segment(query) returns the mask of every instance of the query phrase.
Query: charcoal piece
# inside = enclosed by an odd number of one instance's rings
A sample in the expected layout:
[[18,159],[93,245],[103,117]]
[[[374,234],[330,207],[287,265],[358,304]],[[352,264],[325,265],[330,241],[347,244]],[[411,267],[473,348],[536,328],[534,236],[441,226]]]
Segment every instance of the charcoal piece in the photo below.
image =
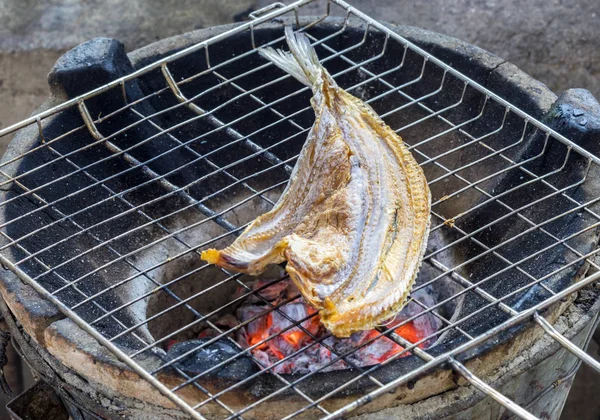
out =
[[587,150],[596,155],[600,154],[600,142],[598,141],[600,134],[600,105],[595,97],[588,91],[584,89],[568,89],[560,95],[558,99],[552,106],[543,120],[548,125]]
[[[240,350],[226,340],[222,339],[198,349],[196,352],[190,354],[174,364],[174,366],[190,375],[196,376],[223,362],[228,360],[240,353]],[[245,356],[241,356],[228,363],[223,366],[208,373],[206,377],[232,381],[239,381],[249,376],[257,371],[257,367],[250,357]],[[172,360],[203,345],[209,341],[208,339],[197,339],[174,344],[167,353],[167,359]]]
[[95,38],[77,46],[63,55],[54,66],[48,76],[48,81],[51,88],[61,87],[68,97],[72,98],[85,93],[90,90],[130,73],[133,69],[124,49],[123,44],[116,40],[107,38]]

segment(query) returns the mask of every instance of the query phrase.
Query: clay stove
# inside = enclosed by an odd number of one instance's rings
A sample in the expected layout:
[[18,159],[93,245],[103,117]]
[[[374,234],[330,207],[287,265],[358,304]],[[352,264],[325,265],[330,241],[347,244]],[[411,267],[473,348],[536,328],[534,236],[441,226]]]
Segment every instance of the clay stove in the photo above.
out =
[[[159,42],[127,55],[117,40],[95,39],[74,49],[59,60],[48,78],[53,95],[39,111],[50,110],[0,133],[9,134],[20,128],[2,162],[1,258],[7,269],[0,282],[4,313],[22,352],[35,371],[57,391],[73,417],[178,418],[190,413],[211,418],[268,418],[354,415],[451,418],[461,412],[500,417],[506,408],[520,414],[559,413],[570,382],[552,388],[554,380],[572,377],[580,361],[545,334],[561,333],[584,348],[598,317],[598,292],[593,287],[598,228],[599,173],[595,153],[600,107],[587,91],[571,90],[558,98],[543,85],[491,54],[457,40],[413,28],[380,26],[341,2],[331,1],[322,17],[299,18],[294,7],[277,5],[249,23],[206,29]],[[259,45],[282,45],[284,25],[308,32],[327,68],[344,88],[366,101],[410,144],[430,183],[433,200],[433,225],[425,260],[408,308],[386,325],[344,341],[335,340],[322,329],[315,313],[302,302],[279,266],[257,279],[232,274],[201,262],[197,254],[205,248],[227,246],[249,221],[268,210],[281,194],[314,117],[309,105],[310,92],[262,60],[255,51]],[[332,18],[327,12],[338,6],[350,11],[346,18]],[[554,132],[524,115],[543,120]],[[508,402],[491,391],[501,389]]]

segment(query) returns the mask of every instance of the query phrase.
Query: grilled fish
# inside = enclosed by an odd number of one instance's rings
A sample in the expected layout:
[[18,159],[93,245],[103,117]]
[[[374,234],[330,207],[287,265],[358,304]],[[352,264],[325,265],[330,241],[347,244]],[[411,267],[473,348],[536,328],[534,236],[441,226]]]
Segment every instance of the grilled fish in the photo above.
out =
[[320,62],[306,35],[293,32],[288,26],[286,36],[290,52],[269,48],[261,50],[261,55],[312,89],[313,95],[311,102],[316,118],[284,193],[271,211],[256,218],[230,246],[222,250],[211,249],[203,252],[201,258],[208,262],[235,271],[258,276],[269,265],[287,261],[286,270],[306,301],[318,310],[323,325],[337,337],[347,337],[356,331],[373,329],[400,311],[406,302],[420,266],[426,246],[430,222],[430,193],[423,172],[400,137],[382,121],[371,107],[340,88]]

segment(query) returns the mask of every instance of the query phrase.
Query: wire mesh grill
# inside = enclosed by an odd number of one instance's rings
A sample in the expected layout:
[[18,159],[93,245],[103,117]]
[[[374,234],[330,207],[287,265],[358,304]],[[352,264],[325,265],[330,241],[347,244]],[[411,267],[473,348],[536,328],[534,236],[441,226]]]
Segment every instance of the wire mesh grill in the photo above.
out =
[[[581,275],[587,266],[594,266],[599,219],[596,183],[599,159],[344,2],[323,2],[325,14],[317,19],[299,19],[298,9],[311,1],[301,1],[288,6],[277,3],[250,22],[137,71],[132,74],[1,131],[3,137],[20,130],[38,130],[39,143],[25,152],[6,156],[0,167],[4,191],[1,260],[146,380],[196,418],[208,412],[228,418],[254,417],[261,408],[280,398],[296,398],[282,418],[304,415],[339,417],[442,364],[448,364],[475,386],[521,417],[533,417],[471,373],[457,357],[524,321],[537,322],[544,331],[597,370],[599,365],[568,341],[537,313],[596,280],[597,274]],[[344,89],[368,102],[405,140],[426,173],[432,193],[432,233],[423,272],[412,298],[423,310],[402,324],[430,313],[441,323],[435,334],[411,342],[396,333],[398,326],[383,326],[367,342],[347,352],[339,352],[305,326],[316,314],[297,319],[281,309],[300,296],[296,295],[274,304],[261,292],[286,279],[276,279],[253,288],[242,276],[199,262],[200,251],[229,244],[253,218],[272,207],[283,190],[314,117],[309,104],[310,92],[258,56],[256,47],[283,45],[283,27],[277,32],[260,32],[275,16],[294,16],[297,30],[307,32],[323,62]],[[272,366],[254,357],[252,351],[295,328],[313,339]],[[178,362],[223,338],[241,352],[200,373],[187,373]],[[232,337],[249,323],[273,311],[288,321],[287,327],[243,349]],[[354,364],[350,355],[384,335],[404,348],[382,363],[364,367]],[[329,363],[308,373],[293,375],[279,374],[275,368],[316,347],[321,346],[334,354]],[[223,386],[212,386],[207,378],[236,359],[251,358],[258,367],[252,374]],[[209,327],[217,334],[175,358],[164,357],[169,340],[196,334],[200,328]],[[267,309],[236,325],[225,326],[215,321],[250,297]],[[343,383],[315,390],[312,381],[341,359],[348,365]],[[233,404],[231,396],[265,378],[275,385],[264,395]],[[344,22],[332,34],[319,31],[319,23],[327,19],[332,6],[347,12]],[[444,283],[453,291],[432,304],[421,301],[415,292]],[[391,367],[408,354],[415,361],[409,371]],[[445,312],[447,306],[465,306],[457,318]],[[194,55],[197,66],[179,65],[181,59]],[[367,392],[344,394],[358,384],[366,386]],[[346,38],[351,27],[361,32],[360,38]],[[60,116],[65,122],[58,131],[51,123]],[[249,35],[249,43],[233,43],[234,38]],[[329,404],[342,394],[345,403]]]

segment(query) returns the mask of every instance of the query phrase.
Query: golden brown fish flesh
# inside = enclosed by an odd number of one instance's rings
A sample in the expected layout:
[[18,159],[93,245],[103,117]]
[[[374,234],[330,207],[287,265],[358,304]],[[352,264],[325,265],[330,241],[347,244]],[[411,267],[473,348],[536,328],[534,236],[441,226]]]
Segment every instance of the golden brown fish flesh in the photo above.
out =
[[423,172],[400,137],[378,117],[372,108],[339,87],[321,64],[307,37],[286,27],[286,37],[291,52],[264,48],[261,54],[313,90],[312,106],[316,114],[316,120],[305,143],[284,193],[271,211],[255,219],[232,245],[220,251],[211,249],[201,253],[204,260],[231,270],[256,275],[264,271],[267,265],[287,262],[286,269],[306,301],[320,311],[321,323],[337,337],[346,337],[357,331],[371,329],[390,318],[404,306],[419,269],[426,245],[430,221],[430,193]]

